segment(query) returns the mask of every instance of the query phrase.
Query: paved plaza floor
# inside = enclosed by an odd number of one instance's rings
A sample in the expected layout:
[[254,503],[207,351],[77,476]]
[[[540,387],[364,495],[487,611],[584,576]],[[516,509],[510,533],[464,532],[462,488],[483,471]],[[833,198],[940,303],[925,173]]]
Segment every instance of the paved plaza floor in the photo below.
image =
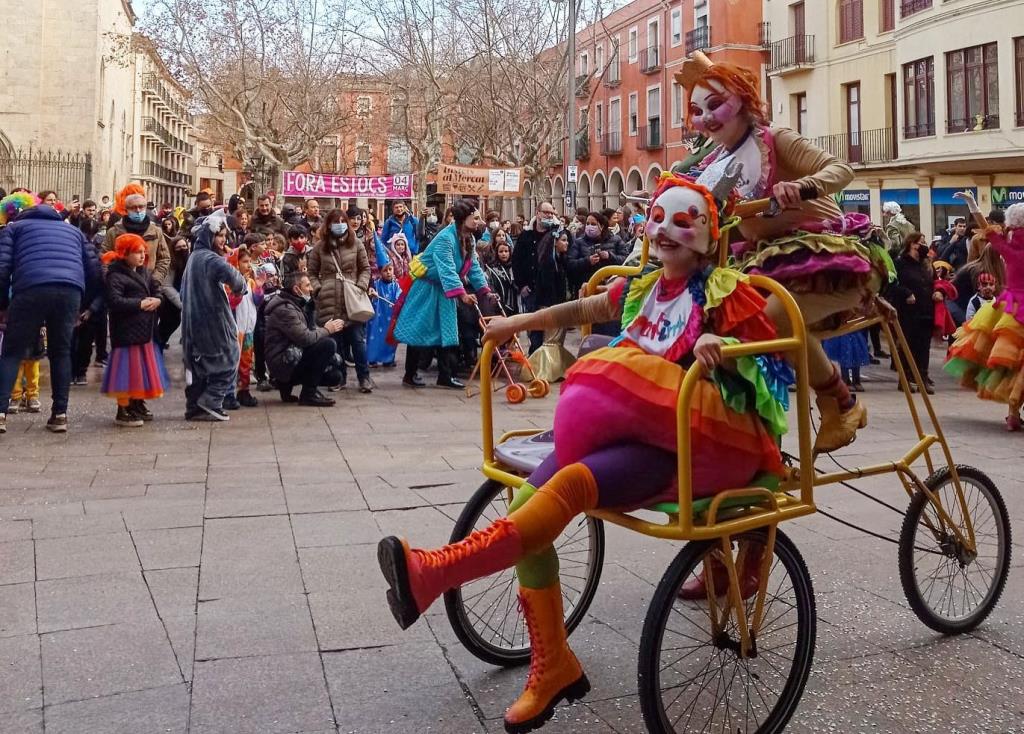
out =
[[[378,392],[368,396],[345,390],[330,410],[284,406],[273,393],[260,394],[261,406],[234,413],[227,424],[185,423],[179,368],[173,393],[152,405],[158,419],[141,430],[114,427],[112,403],[97,394],[98,370],[90,374],[91,386],[73,389],[70,434],[53,436],[43,429],[45,416],[12,415],[0,452],[0,733],[342,733],[499,732],[504,708],[518,695],[526,670],[499,670],[478,661],[457,644],[440,604],[404,633],[387,611],[375,544],[383,534],[407,534],[418,546],[444,543],[462,506],[481,481],[478,402],[457,392],[402,389],[397,371],[377,372]],[[988,620],[972,634],[946,639],[921,625],[902,597],[894,546],[818,515],[787,524],[814,578],[819,620],[816,654],[808,687],[789,732],[1024,733],[1024,528],[1023,435],[1003,433],[1000,405],[980,403],[938,374],[937,406],[957,460],[989,472],[1001,489],[1016,527],[1013,566],[1002,601]],[[584,703],[560,709],[544,732],[644,732],[636,693],[638,644],[645,612],[657,582],[680,546],[609,528],[605,569],[592,609],[571,640],[594,686]],[[839,459],[846,465],[892,458],[909,444],[912,429],[892,372],[884,367],[868,369],[865,395],[872,424]],[[820,507],[893,538],[902,517],[839,487],[819,493]],[[498,428],[549,425],[554,396],[497,410]],[[906,502],[894,476],[859,483],[888,501]]]

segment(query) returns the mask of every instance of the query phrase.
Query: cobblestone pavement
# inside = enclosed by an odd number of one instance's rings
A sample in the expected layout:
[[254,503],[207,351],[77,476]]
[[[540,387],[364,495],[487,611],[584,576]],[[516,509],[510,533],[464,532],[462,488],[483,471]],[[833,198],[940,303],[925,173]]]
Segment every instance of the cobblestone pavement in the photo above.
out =
[[[455,640],[440,605],[404,634],[391,620],[374,554],[381,534],[406,533],[420,546],[444,542],[463,503],[481,481],[477,400],[440,390],[404,391],[394,370],[376,373],[380,388],[372,397],[345,391],[331,410],[284,406],[271,394],[260,394],[261,406],[235,413],[228,424],[184,423],[181,389],[153,405],[158,419],[143,429],[116,429],[111,402],[96,395],[97,370],[89,387],[74,389],[69,435],[45,433],[43,416],[13,415],[0,457],[0,732],[132,733],[165,732],[498,732],[504,707],[517,696],[526,671],[494,669],[472,658]],[[817,649],[808,689],[789,730],[797,732],[1024,732],[1024,563],[1021,459],[1024,436],[1003,433],[999,405],[982,404],[941,377],[936,402],[958,461],[984,468],[999,484],[1017,528],[1013,566],[1003,599],[988,621],[970,636],[943,638],[920,624],[903,599],[893,545],[817,516],[787,526],[811,569],[819,613]],[[637,647],[646,608],[658,580],[679,547],[609,528],[605,571],[594,604],[571,640],[594,685],[584,703],[561,709],[544,732],[643,732],[636,694]],[[893,457],[911,435],[906,411],[889,370],[873,367],[866,379],[871,425],[840,458],[845,465]],[[821,507],[888,536],[896,535],[901,517],[847,490],[833,488],[818,494]],[[554,403],[553,397],[497,411],[497,427],[547,426]],[[894,476],[858,483],[889,501],[905,502]]]

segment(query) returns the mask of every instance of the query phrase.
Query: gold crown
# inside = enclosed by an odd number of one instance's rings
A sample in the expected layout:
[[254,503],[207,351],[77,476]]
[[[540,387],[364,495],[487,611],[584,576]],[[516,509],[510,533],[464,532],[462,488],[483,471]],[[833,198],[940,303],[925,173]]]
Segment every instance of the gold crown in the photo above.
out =
[[691,90],[707,69],[713,66],[713,62],[701,51],[694,51],[682,64],[679,72],[675,73],[675,80],[683,87],[688,90]]

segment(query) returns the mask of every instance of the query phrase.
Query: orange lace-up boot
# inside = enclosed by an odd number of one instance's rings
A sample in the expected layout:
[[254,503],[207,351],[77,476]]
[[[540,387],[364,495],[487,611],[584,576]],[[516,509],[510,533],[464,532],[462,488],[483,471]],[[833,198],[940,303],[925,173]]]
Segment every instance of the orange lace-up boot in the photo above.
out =
[[504,719],[506,731],[515,734],[531,731],[543,725],[553,714],[556,705],[563,700],[571,702],[581,699],[590,689],[590,683],[578,661],[568,645],[563,615],[561,584],[557,581],[544,589],[520,588],[519,598],[520,608],[524,616],[532,648],[531,663],[524,691],[506,712]]
[[387,593],[388,603],[397,622],[404,630],[413,624],[438,596],[469,581],[489,575],[513,566],[522,555],[522,541],[514,523],[505,518],[497,521],[485,530],[475,531],[464,539],[435,550],[410,549],[406,540],[392,536],[382,539],[378,546],[378,559],[381,570],[390,587]]
[[[723,597],[727,595],[729,586],[728,573],[724,564],[719,559],[710,557],[705,560],[703,569],[699,576],[692,578],[681,587],[678,593],[678,598],[689,601],[697,601],[706,600],[707,596],[705,579],[710,566],[716,596]],[[757,592],[760,581],[760,565],[762,560],[764,547],[760,545],[754,546],[747,541],[743,561],[736,566],[742,600],[747,600]]]

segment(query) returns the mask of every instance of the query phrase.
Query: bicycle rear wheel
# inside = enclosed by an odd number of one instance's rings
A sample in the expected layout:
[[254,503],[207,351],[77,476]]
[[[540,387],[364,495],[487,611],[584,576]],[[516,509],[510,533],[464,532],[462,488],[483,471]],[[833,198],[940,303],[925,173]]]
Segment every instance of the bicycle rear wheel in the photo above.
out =
[[[524,618],[518,607],[518,582],[515,567],[477,580],[446,593],[444,599],[447,616],[458,639],[477,658],[495,665],[510,667],[529,663],[531,651]],[[573,520],[554,543],[559,562],[566,630],[570,634],[581,622],[593,599],[600,581],[605,545],[603,522],[581,515]],[[495,480],[488,480],[478,489],[460,514],[451,536],[451,542],[457,542],[476,530],[482,529],[508,514],[510,489]]]

